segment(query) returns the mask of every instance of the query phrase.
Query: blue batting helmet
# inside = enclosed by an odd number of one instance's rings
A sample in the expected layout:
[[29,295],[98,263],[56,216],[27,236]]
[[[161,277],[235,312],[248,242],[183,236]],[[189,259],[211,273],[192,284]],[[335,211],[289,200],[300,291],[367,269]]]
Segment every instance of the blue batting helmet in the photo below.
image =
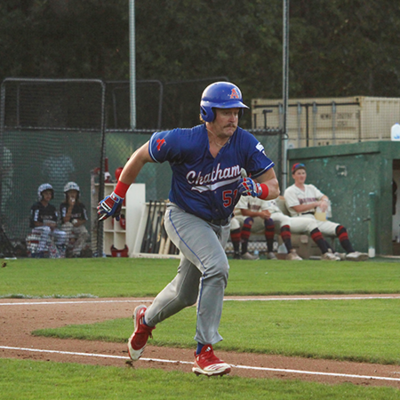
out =
[[217,82],[210,85],[203,91],[200,104],[200,112],[202,119],[206,122],[211,122],[215,120],[215,115],[213,108],[227,109],[228,108],[240,108],[239,118],[243,113],[243,109],[248,108],[242,101],[242,95],[240,89],[235,85],[229,82]]

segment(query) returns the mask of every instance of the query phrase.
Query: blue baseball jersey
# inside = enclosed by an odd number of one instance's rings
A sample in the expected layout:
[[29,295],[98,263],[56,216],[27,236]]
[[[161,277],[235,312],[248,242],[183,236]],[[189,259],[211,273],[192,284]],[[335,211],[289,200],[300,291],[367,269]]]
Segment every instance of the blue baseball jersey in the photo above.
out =
[[267,156],[261,143],[250,133],[238,127],[233,135],[215,158],[210,154],[208,134],[204,123],[190,129],[177,129],[154,133],[151,137],[149,143],[149,153],[154,161],[160,163],[169,161],[173,174],[169,200],[187,212],[209,221],[215,219],[227,219],[232,213],[234,208],[240,197],[237,189],[243,167],[254,179],[275,165]]

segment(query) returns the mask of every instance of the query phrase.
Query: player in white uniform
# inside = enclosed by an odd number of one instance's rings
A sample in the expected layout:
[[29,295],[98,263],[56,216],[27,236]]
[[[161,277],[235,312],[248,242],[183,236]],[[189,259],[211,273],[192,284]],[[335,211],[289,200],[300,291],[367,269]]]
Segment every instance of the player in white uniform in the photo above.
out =
[[[247,251],[249,238],[252,232],[259,232],[264,229],[268,252],[267,258],[272,259],[276,259],[273,249],[274,238],[275,234],[275,225],[280,229],[281,237],[284,242],[288,252],[286,260],[302,260],[293,248],[291,240],[290,217],[284,215],[276,204],[275,200],[264,201],[257,198],[247,196],[243,196],[236,206],[234,216],[231,221],[231,239],[235,253],[234,258],[239,259],[248,259],[246,260],[258,259],[258,257],[252,255]],[[240,243],[241,245],[241,253],[240,250]]]
[[[241,195],[248,195],[267,200],[276,198],[279,194],[279,185],[273,168],[274,164],[267,156],[261,143],[251,133],[239,128],[238,121],[246,106],[242,101],[242,94],[237,86],[228,82],[217,82],[204,89],[200,104],[200,113],[202,124],[190,129],[176,129],[154,133],[148,141],[132,155],[122,171],[114,192],[99,203],[98,212],[99,220],[118,215],[127,190],[145,164],[151,162],[168,162],[172,170],[172,179],[168,205],[164,220],[165,228],[171,240],[180,250],[181,260],[177,275],[156,297],[150,306],[140,305],[134,311],[135,330],[128,342],[128,351],[132,360],[137,360],[143,352],[149,337],[158,323],[197,302],[196,340],[197,344],[193,372],[210,376],[227,374],[231,369],[230,365],[216,357],[212,345],[223,339],[218,331],[221,317],[224,293],[228,278],[229,266],[225,248],[229,235],[232,212]],[[241,178],[242,167],[252,178]]]
[[[291,227],[292,231],[298,233],[307,231],[315,241],[319,239],[321,241],[320,235],[337,236],[341,245],[346,252],[345,259],[353,261],[365,261],[369,256],[365,253],[361,253],[354,250],[348,237],[347,230],[343,225],[327,220],[317,220],[315,216],[317,209],[324,213],[329,209],[330,202],[328,197],[312,184],[305,184],[307,174],[305,164],[297,163],[292,166],[292,176],[295,183],[286,189],[284,195],[286,205],[291,215],[292,219]],[[319,233],[314,229],[319,229]],[[332,249],[329,249],[331,254]]]

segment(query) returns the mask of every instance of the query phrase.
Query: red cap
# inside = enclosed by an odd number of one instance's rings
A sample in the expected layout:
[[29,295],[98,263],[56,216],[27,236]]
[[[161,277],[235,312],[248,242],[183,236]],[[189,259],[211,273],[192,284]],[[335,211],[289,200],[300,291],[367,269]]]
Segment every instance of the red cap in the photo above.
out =
[[292,167],[292,174],[294,174],[297,170],[302,169],[306,170],[306,168],[304,164],[300,163],[295,163]]

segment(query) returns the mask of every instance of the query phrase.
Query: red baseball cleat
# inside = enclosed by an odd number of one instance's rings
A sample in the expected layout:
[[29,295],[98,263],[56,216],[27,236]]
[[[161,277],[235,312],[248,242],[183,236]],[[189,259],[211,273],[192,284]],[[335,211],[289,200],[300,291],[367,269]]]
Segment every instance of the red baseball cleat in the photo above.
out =
[[231,371],[231,366],[218,358],[214,354],[213,350],[212,345],[205,345],[201,351],[197,356],[195,352],[195,361],[192,370],[197,376],[201,374],[209,376],[215,376],[227,374]]
[[152,331],[156,327],[149,327],[143,323],[143,319],[147,306],[141,305],[136,307],[134,311],[133,318],[135,328],[133,333],[128,342],[128,351],[130,358],[134,361],[138,360],[141,356],[145,348],[149,336],[152,337]]

